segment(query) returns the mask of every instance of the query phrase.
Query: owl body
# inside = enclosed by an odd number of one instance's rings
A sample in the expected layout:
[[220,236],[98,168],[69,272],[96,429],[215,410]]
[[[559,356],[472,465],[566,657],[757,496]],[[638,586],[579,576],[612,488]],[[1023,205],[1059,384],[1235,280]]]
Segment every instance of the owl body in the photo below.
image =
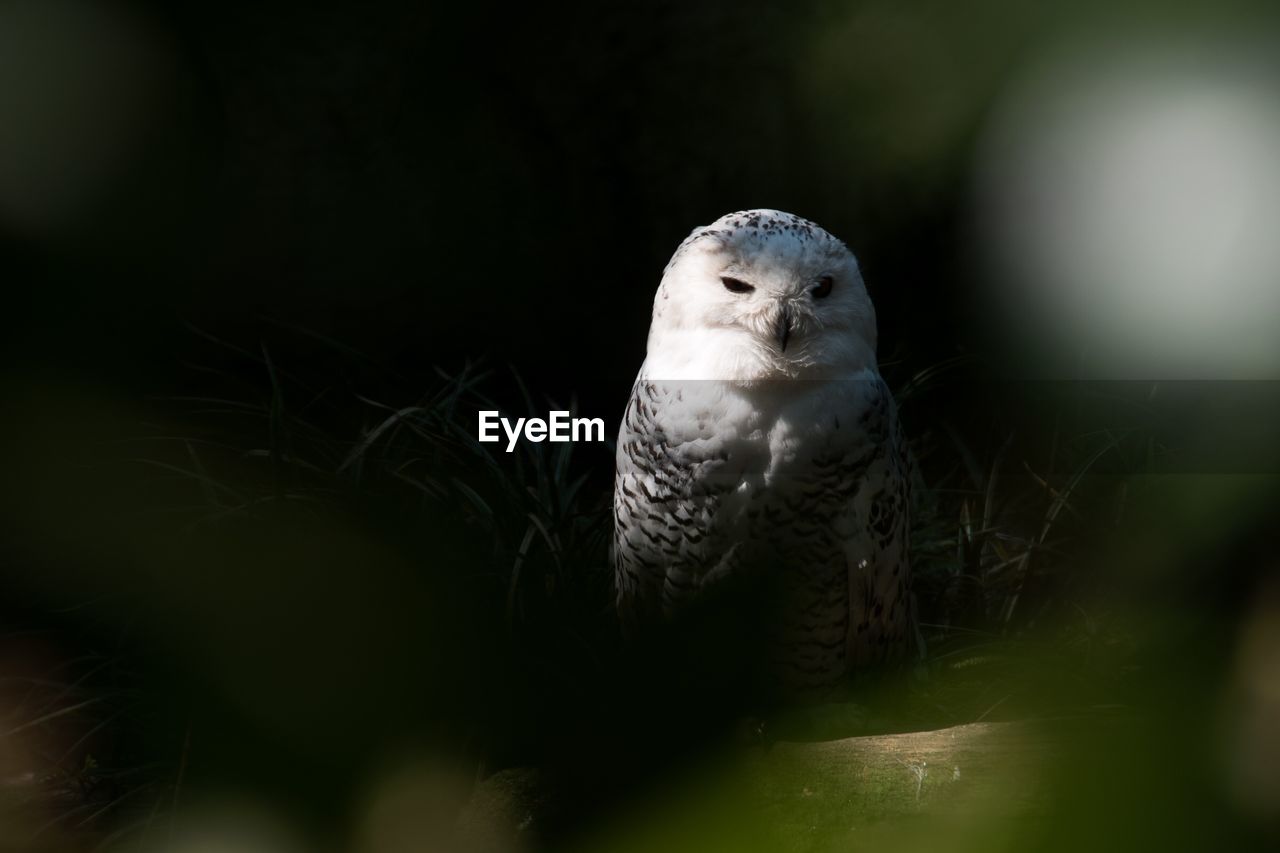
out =
[[713,646],[728,670],[745,663],[788,692],[819,692],[839,684],[855,670],[902,656],[911,637],[905,450],[891,395],[874,365],[874,316],[855,262],[845,246],[808,221],[772,210],[732,214],[689,236],[668,266],[657,295],[648,352],[624,415],[617,448],[614,557],[617,604],[626,632],[634,636],[720,610],[716,636],[698,643]]

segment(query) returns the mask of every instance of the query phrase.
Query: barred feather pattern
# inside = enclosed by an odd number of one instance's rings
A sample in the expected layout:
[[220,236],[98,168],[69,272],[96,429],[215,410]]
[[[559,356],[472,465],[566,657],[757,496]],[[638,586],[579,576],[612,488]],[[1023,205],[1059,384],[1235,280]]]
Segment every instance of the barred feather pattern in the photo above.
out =
[[892,396],[874,367],[851,378],[825,381],[787,380],[753,382],[649,380],[642,374],[632,389],[617,443],[614,560],[617,607],[627,633],[635,634],[672,621],[721,587],[764,577],[778,596],[770,624],[758,626],[767,636],[765,669],[786,693],[821,696],[860,670],[902,658],[913,639],[908,545],[909,501],[905,447]]

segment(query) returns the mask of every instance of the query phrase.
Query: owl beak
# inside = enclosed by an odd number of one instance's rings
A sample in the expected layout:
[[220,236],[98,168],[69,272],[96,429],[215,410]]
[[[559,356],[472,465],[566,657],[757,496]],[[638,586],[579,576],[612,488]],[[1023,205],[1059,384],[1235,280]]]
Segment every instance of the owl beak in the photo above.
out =
[[775,334],[781,351],[785,353],[792,329],[792,315],[789,307],[784,305],[779,314],[775,330]]

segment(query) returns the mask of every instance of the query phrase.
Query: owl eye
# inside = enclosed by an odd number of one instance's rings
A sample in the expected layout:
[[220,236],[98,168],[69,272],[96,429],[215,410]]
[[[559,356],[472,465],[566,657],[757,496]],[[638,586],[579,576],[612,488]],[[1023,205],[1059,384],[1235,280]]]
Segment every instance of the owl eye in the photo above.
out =
[[726,289],[734,293],[748,293],[754,291],[754,286],[738,279],[726,276],[722,276],[721,281]]
[[819,299],[827,297],[831,293],[833,286],[833,276],[822,276],[818,281],[817,285],[811,289],[812,296]]

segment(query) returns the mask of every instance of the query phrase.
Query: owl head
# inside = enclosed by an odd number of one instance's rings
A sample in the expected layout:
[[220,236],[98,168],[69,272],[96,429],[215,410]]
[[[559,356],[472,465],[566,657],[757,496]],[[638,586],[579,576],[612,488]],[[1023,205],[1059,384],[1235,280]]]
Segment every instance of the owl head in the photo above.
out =
[[666,268],[654,302],[645,373],[653,379],[714,379],[738,381],[846,378],[875,365],[876,319],[855,258],[843,243],[812,222],[780,210],[758,209],[729,214],[692,232],[678,248]]

